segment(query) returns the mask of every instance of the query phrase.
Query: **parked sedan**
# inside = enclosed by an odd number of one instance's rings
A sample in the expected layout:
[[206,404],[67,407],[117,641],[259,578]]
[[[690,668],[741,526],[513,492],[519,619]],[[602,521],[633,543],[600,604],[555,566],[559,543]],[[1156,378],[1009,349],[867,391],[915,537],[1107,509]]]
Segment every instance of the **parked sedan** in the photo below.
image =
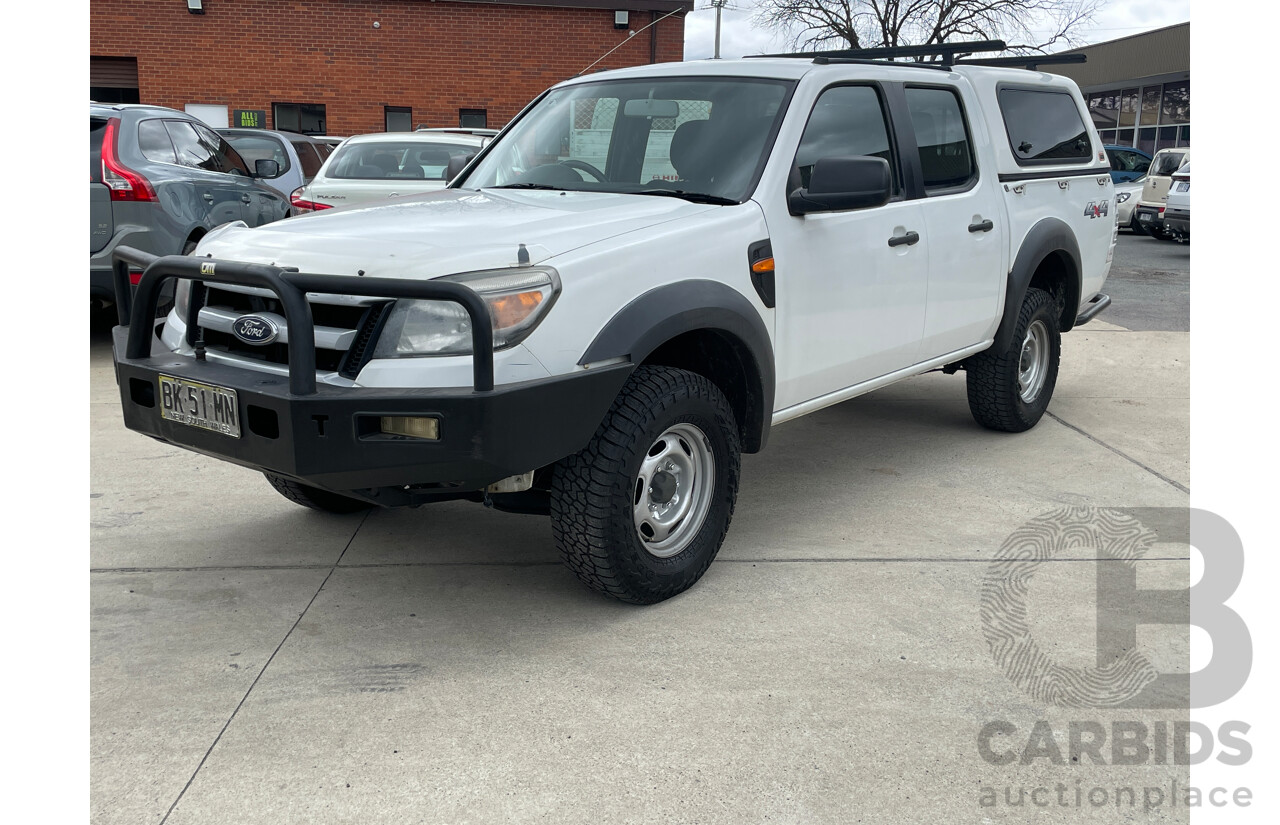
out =
[[280,168],[278,175],[262,180],[287,197],[296,189],[312,180],[333,148],[311,137],[296,133],[250,128],[228,128],[217,130],[239,153],[249,164],[253,164],[259,159],[274,159]]
[[91,212],[90,285],[91,299],[100,304],[113,303],[115,295],[111,255],[119,244],[160,255],[182,254],[194,248],[199,238],[218,225],[237,220],[254,227],[284,217],[289,208],[287,198],[261,181],[278,173],[276,161],[263,159],[250,166],[228,142],[199,120],[183,112],[163,107],[134,104],[90,104],[90,206]]
[[1111,176],[1114,183],[1130,182],[1146,175],[1152,161],[1152,156],[1146,152],[1129,146],[1104,146],[1111,168]]
[[450,159],[476,154],[488,138],[467,134],[422,131],[381,133],[352,136],[338,147],[310,183],[294,191],[290,198],[295,213],[382,200],[391,197],[434,191],[445,187]]
[[1138,204],[1145,181],[1145,176],[1133,180],[1115,184],[1116,200],[1116,219],[1118,227],[1128,229],[1135,234],[1146,234],[1136,217],[1135,208]]

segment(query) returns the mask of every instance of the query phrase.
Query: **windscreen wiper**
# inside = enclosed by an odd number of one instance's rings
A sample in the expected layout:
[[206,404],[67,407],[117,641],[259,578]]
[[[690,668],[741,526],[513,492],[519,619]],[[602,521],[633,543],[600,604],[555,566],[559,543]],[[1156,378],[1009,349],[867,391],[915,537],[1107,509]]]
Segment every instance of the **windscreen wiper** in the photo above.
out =
[[483,188],[518,189],[546,190],[559,191],[568,191],[561,187],[547,184],[527,182],[520,182],[503,185]]
[[647,189],[628,193],[633,194],[651,196],[675,197],[687,200],[694,203],[698,203],[718,205],[738,205],[740,201],[712,194],[673,189]]

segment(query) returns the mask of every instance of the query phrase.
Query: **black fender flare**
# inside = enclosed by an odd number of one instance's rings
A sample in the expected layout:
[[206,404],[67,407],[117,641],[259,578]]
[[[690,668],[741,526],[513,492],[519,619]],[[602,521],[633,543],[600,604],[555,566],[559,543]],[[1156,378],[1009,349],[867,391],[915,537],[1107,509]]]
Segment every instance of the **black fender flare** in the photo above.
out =
[[992,350],[1001,351],[1009,346],[1024,298],[1033,276],[1041,264],[1049,255],[1060,252],[1065,254],[1070,263],[1065,290],[1066,305],[1063,310],[1061,328],[1064,333],[1073,327],[1080,298],[1082,265],[1080,251],[1074,233],[1068,224],[1059,218],[1047,217],[1036,223],[1024,238],[1009,273],[1002,317],[994,338]]
[[758,310],[743,294],[722,283],[708,280],[686,280],[654,288],[636,298],[624,307],[601,329],[578,362],[585,365],[616,358],[627,358],[634,364],[640,364],[661,345],[682,334],[705,330],[717,331],[730,338],[740,358],[750,358],[742,366],[759,377],[759,392],[750,392],[746,421],[740,422],[744,435],[744,450],[755,453],[765,445],[771,421],[775,391],[775,361],[770,336]]

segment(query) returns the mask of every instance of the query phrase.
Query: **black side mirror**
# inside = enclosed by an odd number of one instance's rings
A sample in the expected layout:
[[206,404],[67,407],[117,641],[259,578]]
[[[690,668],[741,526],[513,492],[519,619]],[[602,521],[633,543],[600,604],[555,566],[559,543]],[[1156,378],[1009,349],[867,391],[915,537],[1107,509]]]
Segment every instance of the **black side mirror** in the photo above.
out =
[[475,157],[477,153],[469,153],[465,154],[451,155],[446,168],[445,177],[445,181],[452,181]]
[[814,212],[850,210],[879,206],[887,202],[892,192],[890,168],[887,161],[879,157],[860,156],[856,157],[832,157],[819,159],[813,166],[808,189],[797,188],[788,195],[789,212],[794,215],[802,215]]
[[254,176],[257,178],[274,178],[279,176],[281,172],[280,165],[276,160],[270,159],[259,159],[255,161],[255,171]]

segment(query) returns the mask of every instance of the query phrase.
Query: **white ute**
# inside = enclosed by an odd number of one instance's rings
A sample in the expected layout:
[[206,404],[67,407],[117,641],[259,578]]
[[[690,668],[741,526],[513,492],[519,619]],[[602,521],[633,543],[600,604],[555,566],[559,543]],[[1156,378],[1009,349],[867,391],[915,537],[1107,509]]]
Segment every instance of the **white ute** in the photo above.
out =
[[[1051,400],[1058,374],[1061,333],[1088,321],[1111,302],[1101,293],[1115,246],[1114,191],[1103,146],[1073,81],[1040,71],[955,62],[949,53],[939,65],[803,57],[681,63],[603,72],[560,83],[535,100],[474,158],[455,158],[447,190],[368,206],[331,209],[255,228],[233,223],[207,234],[191,257],[117,252],[117,288],[127,292],[128,267],[145,267],[131,313],[115,331],[115,354],[126,426],[167,442],[259,470],[281,494],[300,504],[336,513],[464,498],[512,511],[550,514],[562,558],[587,586],[630,603],[656,603],[693,586],[717,554],[728,529],[740,480],[740,453],[763,450],[770,427],[928,370],[964,371],[973,418],[987,428],[1017,433],[1035,426]],[[157,337],[150,328],[161,284],[179,278],[175,304]]]

